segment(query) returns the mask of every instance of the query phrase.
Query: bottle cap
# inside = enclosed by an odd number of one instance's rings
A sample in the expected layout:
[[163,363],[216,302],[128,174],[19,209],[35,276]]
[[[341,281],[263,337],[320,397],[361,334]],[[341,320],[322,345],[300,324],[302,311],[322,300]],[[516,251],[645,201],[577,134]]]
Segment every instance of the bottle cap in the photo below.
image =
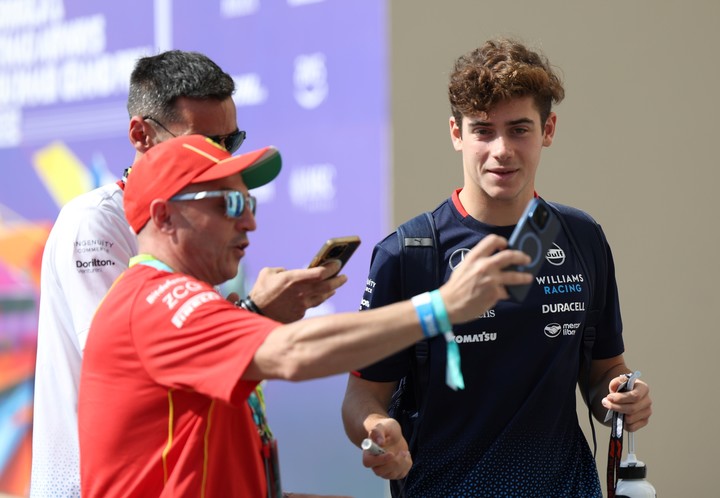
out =
[[618,471],[618,479],[645,479],[647,474],[647,467],[641,462],[637,462],[636,464],[626,465],[621,465]]

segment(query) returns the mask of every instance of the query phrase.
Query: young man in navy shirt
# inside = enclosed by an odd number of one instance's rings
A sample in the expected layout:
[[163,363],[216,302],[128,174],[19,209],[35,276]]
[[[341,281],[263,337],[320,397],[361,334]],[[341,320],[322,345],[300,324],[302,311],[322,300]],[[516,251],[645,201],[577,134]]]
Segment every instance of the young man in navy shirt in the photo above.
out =
[[[581,368],[582,332],[590,306],[590,285],[604,297],[589,372],[590,401],[595,418],[603,422],[608,408],[624,414],[626,430],[634,431],[646,425],[652,412],[648,386],[639,380],[630,392],[616,392],[630,371],[623,358],[622,326],[612,256],[600,229],[597,242],[606,246],[608,274],[591,282],[564,231],[556,239],[552,259],[548,257],[523,303],[504,300],[478,318],[453,329],[461,360],[465,389],[452,389],[446,385],[446,344],[442,336],[429,341],[428,383],[422,386],[419,420],[410,447],[397,421],[388,416],[387,408],[401,378],[411,375],[415,352],[411,348],[350,375],[343,407],[343,419],[348,436],[356,445],[368,437],[386,450],[382,456],[363,451],[363,464],[382,478],[393,480],[393,496],[414,497],[485,496],[602,496],[595,460],[578,423],[575,394]],[[535,180],[542,149],[552,144],[558,119],[551,106],[564,98],[564,88],[546,58],[512,40],[496,39],[457,59],[449,84],[451,141],[462,157],[464,184],[431,213],[437,228],[441,279],[447,280],[467,249],[491,233],[508,238],[530,200],[536,195]],[[392,234],[375,247],[362,308],[376,308],[401,300],[401,256],[396,234]],[[431,269],[407,267],[404,272],[423,272]]]

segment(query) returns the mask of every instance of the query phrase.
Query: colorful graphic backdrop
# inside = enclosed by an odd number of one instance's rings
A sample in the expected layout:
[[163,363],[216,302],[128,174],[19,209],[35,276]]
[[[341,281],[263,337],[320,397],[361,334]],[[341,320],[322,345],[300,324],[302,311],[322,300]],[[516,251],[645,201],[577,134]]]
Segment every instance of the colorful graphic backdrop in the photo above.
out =
[[[117,178],[134,157],[127,138],[126,98],[129,75],[136,58],[168,49],[196,50],[207,54],[235,79],[239,127],[249,133],[242,151],[275,144],[283,154],[284,170],[274,183],[253,192],[259,199],[257,230],[242,268],[249,285],[263,266],[303,267],[328,237],[357,234],[365,241],[345,270],[351,281],[329,302],[307,315],[357,310],[373,243],[385,235],[388,119],[387,87],[386,8],[384,0],[214,0],[205,2],[129,0],[121,2],[95,2],[88,0],[0,1],[0,167],[3,180],[0,184],[0,492],[22,495],[27,491],[30,451],[34,350],[36,341],[39,265],[45,238],[61,206],[76,195]],[[345,380],[342,376],[301,384],[270,382],[266,394],[271,425],[279,439],[284,486],[291,491],[381,496],[381,483],[360,465],[360,453],[343,436],[339,411]]]

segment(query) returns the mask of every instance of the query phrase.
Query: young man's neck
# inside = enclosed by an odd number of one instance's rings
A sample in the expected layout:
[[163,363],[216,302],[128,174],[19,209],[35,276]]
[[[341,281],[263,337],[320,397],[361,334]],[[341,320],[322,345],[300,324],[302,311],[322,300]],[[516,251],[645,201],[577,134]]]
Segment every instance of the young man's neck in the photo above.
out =
[[467,213],[474,218],[479,221],[486,224],[496,226],[506,226],[515,225],[519,219],[527,205],[534,195],[534,191],[531,191],[529,195],[521,195],[511,199],[496,199],[489,196],[483,191],[473,193],[472,190],[465,187],[459,192],[459,199]]

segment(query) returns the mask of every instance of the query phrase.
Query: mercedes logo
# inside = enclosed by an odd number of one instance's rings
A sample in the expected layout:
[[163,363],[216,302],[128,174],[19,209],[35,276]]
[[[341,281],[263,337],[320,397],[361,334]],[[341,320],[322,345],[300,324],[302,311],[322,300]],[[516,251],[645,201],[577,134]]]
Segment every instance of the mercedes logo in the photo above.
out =
[[452,270],[454,270],[464,261],[465,255],[471,250],[466,248],[458,249],[451,254],[449,261],[449,265]]

